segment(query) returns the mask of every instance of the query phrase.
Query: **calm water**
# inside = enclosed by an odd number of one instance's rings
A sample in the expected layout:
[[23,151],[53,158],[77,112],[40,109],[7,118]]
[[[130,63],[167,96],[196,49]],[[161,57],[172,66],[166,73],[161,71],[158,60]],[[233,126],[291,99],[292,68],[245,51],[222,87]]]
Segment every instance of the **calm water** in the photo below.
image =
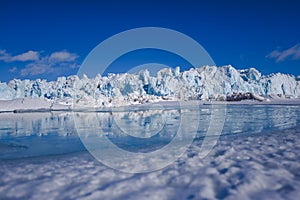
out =
[[[207,136],[207,131],[210,127],[214,128],[219,126],[218,119],[212,122],[211,117],[213,110],[210,106],[202,106],[198,108],[170,109],[157,109],[121,112],[96,112],[60,113],[0,113],[0,199],[13,198],[22,199],[26,198],[39,199],[45,196],[55,199],[139,199],[143,198],[158,199],[209,199],[260,198],[295,199],[300,193],[300,106],[248,105],[227,105],[224,125],[220,138],[217,133]],[[149,173],[135,174],[117,171],[104,165],[88,153],[82,141],[88,138],[100,141],[105,138],[124,151],[144,155],[150,152],[156,151],[171,143],[173,139],[178,136],[177,145],[188,144],[189,140],[193,138],[193,142],[181,156],[165,168]],[[217,143],[207,156],[203,158],[203,144],[205,138],[217,139]],[[104,144],[98,151],[105,152],[105,160],[116,155],[108,152]],[[176,145],[170,154],[179,151]],[[140,164],[130,161],[129,165],[135,166]],[[154,165],[150,159],[145,165]],[[109,159],[113,164],[119,160]],[[163,156],[158,159],[169,159]],[[94,124],[99,132],[95,130]],[[178,132],[181,126],[182,131]],[[195,134],[195,138],[190,137]]]

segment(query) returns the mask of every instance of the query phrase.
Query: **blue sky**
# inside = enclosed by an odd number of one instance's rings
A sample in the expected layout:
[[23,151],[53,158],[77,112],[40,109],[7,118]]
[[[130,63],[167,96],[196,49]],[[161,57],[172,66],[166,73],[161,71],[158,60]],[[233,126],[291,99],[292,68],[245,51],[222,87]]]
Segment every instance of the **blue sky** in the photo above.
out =
[[[61,1],[54,0],[48,1],[0,1],[0,81],[7,81],[14,78],[27,79],[34,79],[38,78],[54,80],[59,76],[66,76],[77,73],[78,67],[91,50],[102,41],[115,34],[129,29],[141,27],[162,27],[176,30],[193,38],[205,48],[218,66],[230,64],[237,68],[244,68],[255,67],[265,74],[279,72],[300,75],[300,28],[299,24],[300,14],[300,1],[291,0],[283,1],[221,1],[163,0],[139,1],[135,0],[123,1],[81,1],[77,0]],[[126,70],[124,66],[130,65],[129,60],[140,59],[143,54],[138,54],[122,61],[118,70],[122,71]],[[150,55],[160,56],[157,52]],[[185,65],[179,61],[178,65]],[[180,66],[185,69],[189,66]],[[161,56],[161,61],[166,57]],[[143,60],[149,62],[148,58]]]

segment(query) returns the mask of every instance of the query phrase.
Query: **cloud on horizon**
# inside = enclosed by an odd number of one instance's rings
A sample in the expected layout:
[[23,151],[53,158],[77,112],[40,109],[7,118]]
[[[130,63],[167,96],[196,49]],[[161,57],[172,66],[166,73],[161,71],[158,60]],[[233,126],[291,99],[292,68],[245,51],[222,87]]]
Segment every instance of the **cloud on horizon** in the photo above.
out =
[[71,53],[65,50],[54,52],[48,55],[42,56],[39,52],[31,50],[21,54],[14,56],[10,54],[5,50],[0,50],[0,61],[3,61],[7,63],[18,62],[26,62],[25,67],[19,70],[17,67],[10,68],[8,71],[12,73],[16,73],[19,72],[20,76],[24,76],[31,75],[31,76],[45,74],[51,74],[51,73],[59,75],[60,74],[68,69],[73,69],[79,66],[77,62],[78,55],[74,53]]
[[294,46],[285,50],[279,51],[281,50],[275,50],[268,54],[266,57],[270,59],[274,59],[277,63],[287,60],[299,60],[300,58],[300,45],[298,44]]

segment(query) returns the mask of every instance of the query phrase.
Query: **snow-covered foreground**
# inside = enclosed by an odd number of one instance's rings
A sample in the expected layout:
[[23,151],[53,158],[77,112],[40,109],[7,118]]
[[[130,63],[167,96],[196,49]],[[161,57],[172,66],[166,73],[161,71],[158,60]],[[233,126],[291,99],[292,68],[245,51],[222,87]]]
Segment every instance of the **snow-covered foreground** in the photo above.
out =
[[[180,72],[179,67],[173,69],[167,68],[159,70],[156,76],[150,76],[149,71],[143,70],[136,74],[110,74],[106,77],[98,75],[95,77],[89,77],[84,76],[80,78],[77,76],[61,77],[54,81],[48,82],[45,80],[22,80],[14,79],[7,83],[0,83],[0,100],[14,100],[23,101],[24,98],[37,98],[42,100],[41,104],[45,105],[47,109],[55,107],[58,104],[68,108],[72,105],[75,107],[108,107],[148,103],[169,100],[217,100],[222,101],[226,100],[226,96],[236,93],[245,93],[250,92],[252,96],[262,99],[259,95],[269,99],[278,99],[295,98],[300,97],[300,81],[295,76],[279,73],[267,75],[263,75],[254,68],[243,70],[237,70],[231,66],[215,67],[217,66],[204,66],[206,67],[193,68],[186,71]],[[26,109],[26,105],[20,104],[24,108]]]
[[169,199],[273,199],[296,199],[300,194],[300,165],[299,161],[300,149],[299,130],[289,130],[261,135],[222,137],[209,156],[204,159],[199,158],[198,154],[200,144],[196,141],[188,152],[173,164],[166,168],[155,172],[143,174],[128,174],[108,168],[97,161],[87,153],[82,153],[17,160],[1,161],[0,190],[1,199],[40,199],[46,197],[50,199]]
[[[201,105],[201,126],[193,143],[181,157],[168,166],[160,170],[148,173],[134,174],[121,172],[107,167],[96,160],[85,150],[76,133],[71,113],[58,112],[52,113],[0,113],[0,199],[40,199],[46,197],[50,199],[271,199],[296,199],[300,194],[300,107],[291,105],[227,105],[226,118],[224,128],[217,144],[206,158],[200,156],[204,133],[210,118],[209,114],[212,108],[207,105]],[[115,113],[105,112],[98,113],[99,126],[107,130],[107,134],[102,137],[108,137],[116,144],[129,151],[139,151],[147,152],[160,147],[172,138],[177,126],[178,110],[152,110],[119,112]],[[149,130],[160,130],[160,117],[174,121],[163,127],[167,130],[162,132],[149,143],[142,144],[125,136],[112,125],[111,117],[124,122],[118,121],[119,125],[134,121],[143,128]],[[95,120],[93,113],[77,112],[78,117],[84,121]],[[193,109],[191,109],[191,118],[190,122],[193,123]],[[187,122],[184,126],[192,126]]]

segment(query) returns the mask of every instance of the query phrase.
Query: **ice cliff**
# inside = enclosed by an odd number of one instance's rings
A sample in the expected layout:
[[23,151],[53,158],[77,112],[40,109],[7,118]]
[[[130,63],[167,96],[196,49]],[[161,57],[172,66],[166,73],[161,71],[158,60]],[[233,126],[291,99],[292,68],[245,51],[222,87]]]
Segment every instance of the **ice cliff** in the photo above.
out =
[[148,70],[143,70],[136,74],[110,74],[107,76],[98,76],[90,78],[84,76],[80,78],[76,75],[67,77],[60,77],[55,81],[48,82],[45,80],[22,80],[16,79],[12,80],[7,83],[0,83],[0,100],[9,100],[21,98],[41,98],[52,102],[64,104],[70,104],[74,103],[84,106],[102,106],[125,105],[158,101],[172,99],[176,100],[205,99],[223,100],[228,95],[235,93],[242,93],[251,92],[251,93],[272,98],[292,98],[300,96],[300,82],[299,77],[280,73],[267,75],[263,75],[257,70],[253,68],[242,70],[238,70],[229,65],[221,67],[211,66],[206,66],[198,68],[194,68],[181,72],[178,66],[176,69],[166,68],[160,70],[155,77],[150,75]]

